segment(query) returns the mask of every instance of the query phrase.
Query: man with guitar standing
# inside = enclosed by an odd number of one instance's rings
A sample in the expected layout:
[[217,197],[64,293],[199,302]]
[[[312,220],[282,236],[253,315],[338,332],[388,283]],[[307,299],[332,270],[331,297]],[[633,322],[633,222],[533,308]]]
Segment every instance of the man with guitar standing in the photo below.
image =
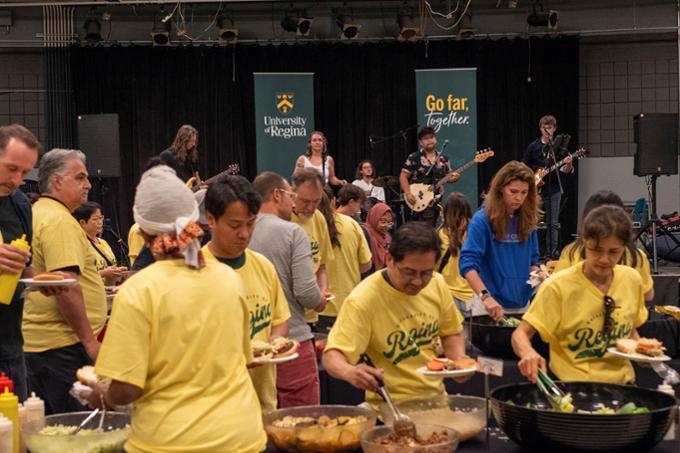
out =
[[[419,183],[433,185],[442,178],[447,176],[447,182],[455,182],[460,178],[460,174],[456,172],[451,173],[451,164],[448,157],[436,148],[437,141],[434,129],[430,127],[423,127],[418,133],[420,150],[412,153],[407,157],[400,174],[399,181],[406,203],[413,206],[416,202],[416,195],[411,192],[411,185]],[[430,222],[434,227],[439,215],[439,207],[436,201],[425,209],[419,212],[411,210],[411,220]],[[441,186],[435,186],[434,190],[441,191]]]
[[[555,116],[545,114],[539,121],[539,128],[541,136],[529,144],[526,150],[522,161],[535,172],[548,168],[563,159],[563,164],[559,170],[563,173],[568,174],[573,173],[572,157],[568,153],[564,141],[558,139],[562,144],[554,142],[554,135],[557,129]],[[541,208],[545,214],[545,222],[549,228],[546,234],[546,244],[545,253],[551,259],[559,257],[558,243],[559,239],[559,218],[561,195],[563,191],[562,182],[557,174],[553,172],[544,176],[543,186],[537,178],[537,183],[540,187],[540,194],[542,198],[542,204]]]

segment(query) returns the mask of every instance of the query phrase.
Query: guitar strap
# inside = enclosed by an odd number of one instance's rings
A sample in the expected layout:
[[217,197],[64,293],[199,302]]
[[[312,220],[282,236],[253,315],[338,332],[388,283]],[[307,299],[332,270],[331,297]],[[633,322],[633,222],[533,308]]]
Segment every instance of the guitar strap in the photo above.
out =
[[437,272],[441,273],[446,266],[450,258],[451,254],[450,248],[447,248],[446,252],[442,258],[440,265]]

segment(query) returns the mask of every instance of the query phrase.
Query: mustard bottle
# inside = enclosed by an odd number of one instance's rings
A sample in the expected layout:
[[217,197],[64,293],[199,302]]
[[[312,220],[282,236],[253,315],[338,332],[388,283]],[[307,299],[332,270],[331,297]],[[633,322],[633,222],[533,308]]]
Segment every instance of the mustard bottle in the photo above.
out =
[[13,425],[13,444],[12,453],[19,453],[19,434],[20,432],[18,408],[18,397],[10,392],[8,388],[5,388],[4,392],[0,396],[0,413],[9,419]]
[[[22,272],[15,274],[6,274],[4,273],[0,274],[0,303],[7,305],[11,303],[15,291],[22,273]],[[10,245],[26,251],[30,251],[30,245],[26,239],[25,233],[21,238],[11,241]]]

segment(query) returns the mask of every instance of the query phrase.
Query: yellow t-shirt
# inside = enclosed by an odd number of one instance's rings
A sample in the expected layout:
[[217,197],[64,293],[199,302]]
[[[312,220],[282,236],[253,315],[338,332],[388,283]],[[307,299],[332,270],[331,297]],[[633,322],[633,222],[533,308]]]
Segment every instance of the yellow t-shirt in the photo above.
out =
[[[290,317],[290,312],[287,300],[280,284],[280,280],[272,263],[264,256],[246,248],[245,253],[245,261],[242,267],[234,270],[242,278],[246,305],[249,313],[250,333],[250,340],[256,340],[269,341],[272,328],[286,322]],[[264,365],[249,370],[263,412],[277,409],[276,378],[276,367],[272,365]],[[205,260],[217,260],[206,245],[202,248]]]
[[[410,296],[395,289],[386,281],[381,272],[376,272],[361,282],[348,296],[329,335],[326,351],[334,349],[341,351],[350,363],[354,364],[358,362],[361,354],[365,352],[375,365],[385,371],[384,383],[395,400],[402,400],[411,397],[430,397],[446,394],[441,378],[434,378],[418,373],[417,369],[424,366],[436,357],[432,340],[438,336],[448,336],[462,332],[462,316],[454,304],[443,277],[436,272],[428,285],[417,296]],[[376,409],[380,401],[376,393],[366,392],[367,401]]]
[[95,266],[98,272],[111,266],[117,266],[117,261],[115,255],[112,250],[109,244],[104,239],[100,238],[96,244],[91,241],[89,241],[94,253],[95,257]]
[[[48,197],[42,197],[32,206],[33,214],[32,265],[37,273],[75,267],[79,268],[78,282],[82,289],[86,313],[94,335],[98,335],[106,320],[107,308],[104,284],[95,266],[95,253],[84,231],[63,203]],[[23,321],[24,347],[25,352],[39,352],[63,347],[79,343],[79,339],[59,311],[54,297],[46,297],[36,291],[29,293],[25,300]]]
[[603,338],[604,312],[604,295],[583,273],[583,264],[577,264],[552,276],[541,285],[533,302],[523,318],[537,330],[543,340],[550,344],[550,369],[563,381],[591,381],[621,384],[634,381],[635,375],[633,368],[629,361],[607,352],[607,348],[614,347],[617,339],[630,337],[633,330],[644,323],[649,315],[644,303],[642,284],[638,273],[630,267],[619,265],[615,266],[613,279],[608,294],[614,301],[616,307],[612,314],[615,324],[609,338]]
[[140,229],[138,224],[134,223],[130,228],[128,234],[128,253],[130,264],[133,264],[136,258],[145,244],[144,238],[141,234]]
[[330,291],[336,298],[330,301],[321,315],[336,317],[345,299],[348,295],[361,280],[360,265],[370,263],[372,256],[368,244],[360,226],[355,220],[348,216],[335,212],[334,219],[339,235],[340,247],[333,246],[335,259],[327,264],[327,271]]
[[252,356],[249,338],[249,321],[241,280],[232,269],[217,262],[208,262],[205,268],[198,270],[188,268],[182,259],[157,262],[135,274],[123,284],[115,298],[107,332],[95,366],[98,375],[114,379],[144,389],[141,397],[135,401],[132,419],[132,433],[125,446],[127,452],[261,452],[267,444],[259,404],[246,367]]
[[[329,262],[334,259],[334,254],[325,218],[321,212],[317,209],[312,217],[309,219],[299,216],[294,213],[292,215],[292,221],[300,226],[305,232],[309,239],[312,252],[312,270],[316,273],[322,264],[328,266]],[[305,313],[307,322],[312,323],[318,321],[318,312],[306,308]]]
[[[635,268],[638,272],[642,280],[643,290],[646,293],[653,288],[654,284],[650,269],[650,265],[647,256],[643,250],[638,248],[639,253]],[[572,250],[576,247],[576,243],[572,242],[563,248],[558,261],[555,266],[554,273],[558,272],[568,268],[575,264],[583,261],[578,250],[574,250],[572,255]],[[623,262],[622,264],[628,266],[633,261],[629,250],[626,248]]]
[[[457,299],[463,301],[469,301],[473,296],[473,291],[465,278],[460,275],[459,266],[459,255],[455,256],[451,255],[447,263],[444,267],[441,272],[449,288],[451,295]],[[442,261],[449,247],[450,240],[444,230],[440,228],[438,231],[439,236],[442,242],[441,255],[440,259],[437,263],[436,268],[438,271]]]

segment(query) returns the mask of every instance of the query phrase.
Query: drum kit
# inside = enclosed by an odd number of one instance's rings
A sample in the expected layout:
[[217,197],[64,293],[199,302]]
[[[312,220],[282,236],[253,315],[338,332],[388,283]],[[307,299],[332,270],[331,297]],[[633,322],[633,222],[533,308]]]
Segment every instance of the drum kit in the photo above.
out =
[[[405,206],[398,176],[381,176],[375,178],[372,182],[373,186],[384,187],[385,191],[386,202],[390,207],[395,218],[395,228],[401,226],[405,221]],[[362,220],[365,221],[369,210],[376,204],[381,201],[374,197],[368,197],[364,203],[361,214]]]

